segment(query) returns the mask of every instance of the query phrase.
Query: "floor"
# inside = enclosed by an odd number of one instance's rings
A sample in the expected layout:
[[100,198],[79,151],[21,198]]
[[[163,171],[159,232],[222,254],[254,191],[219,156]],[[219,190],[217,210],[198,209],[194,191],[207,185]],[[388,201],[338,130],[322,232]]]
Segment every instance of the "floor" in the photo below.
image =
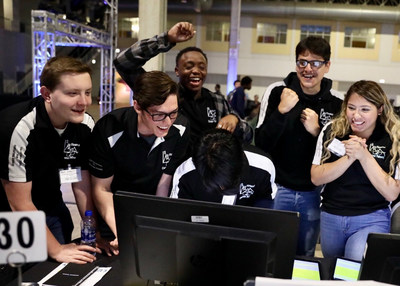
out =
[[[80,236],[80,221],[81,219],[78,211],[73,193],[70,184],[65,184],[61,186],[61,188],[63,195],[64,200],[71,213],[75,227],[73,232],[72,239],[79,238]],[[99,115],[99,105],[95,104],[92,104],[88,109],[88,113],[92,115],[96,121],[100,118]],[[317,246],[315,254],[316,257],[322,257],[322,253],[321,251],[320,244],[317,244]]]

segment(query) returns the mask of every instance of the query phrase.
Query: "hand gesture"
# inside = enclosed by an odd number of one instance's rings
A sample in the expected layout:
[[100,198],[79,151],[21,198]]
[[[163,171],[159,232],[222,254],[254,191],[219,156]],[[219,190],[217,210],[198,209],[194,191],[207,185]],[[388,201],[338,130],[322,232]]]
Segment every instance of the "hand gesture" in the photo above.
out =
[[370,152],[367,150],[366,139],[354,135],[350,135],[350,139],[342,142],[345,144],[346,154],[348,157],[357,160],[359,160],[364,156],[365,152]]
[[100,249],[92,247],[88,245],[78,245],[74,243],[70,243],[68,244],[60,245],[59,249],[53,258],[58,262],[70,262],[78,264],[83,264],[90,263],[96,260],[96,257],[89,252],[101,253]]
[[280,104],[278,105],[278,109],[281,114],[284,114],[288,112],[296,105],[299,100],[298,96],[296,92],[288,88],[284,88],[282,92],[281,97]]
[[168,31],[168,41],[171,43],[175,43],[187,41],[191,39],[195,34],[195,32],[192,24],[188,22],[180,22],[176,24]]
[[220,119],[220,120],[217,125],[217,128],[222,129],[226,129],[227,131],[234,132],[235,129],[239,121],[239,120],[235,115],[231,114],[229,114]]
[[303,110],[301,114],[300,119],[304,126],[307,131],[315,137],[318,136],[319,132],[320,132],[320,128],[318,120],[318,114],[313,110],[309,108],[307,108]]
[[118,246],[118,242],[116,238],[114,241],[109,241],[103,238],[98,236],[96,239],[96,246],[99,248],[104,250],[108,256],[117,255],[119,254]]

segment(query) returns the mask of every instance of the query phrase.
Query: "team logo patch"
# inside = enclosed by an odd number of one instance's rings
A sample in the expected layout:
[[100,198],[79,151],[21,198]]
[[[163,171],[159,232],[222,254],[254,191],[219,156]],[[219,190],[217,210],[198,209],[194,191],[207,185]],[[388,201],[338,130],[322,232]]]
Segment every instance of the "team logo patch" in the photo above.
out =
[[207,113],[208,119],[208,123],[217,123],[217,115],[216,110],[210,109],[208,106],[207,109]]
[[320,111],[320,115],[319,115],[321,123],[324,125],[325,125],[332,119],[333,115],[333,113],[329,112],[325,112],[324,109],[321,109]]
[[68,160],[75,159],[76,159],[76,155],[78,154],[78,151],[80,147],[80,144],[78,143],[70,143],[67,139],[64,144],[64,159]]
[[240,185],[239,197],[239,201],[241,199],[247,199],[251,197],[254,193],[254,189],[255,185],[248,185],[250,184],[244,185],[242,182]]
[[386,149],[386,146],[376,146],[372,143],[371,143],[368,148],[369,152],[371,153],[374,158],[384,159],[385,157],[386,152],[383,150]]
[[162,170],[166,169],[167,166],[170,161],[171,157],[172,157],[172,153],[167,153],[166,151],[162,151]]
[[14,145],[13,148],[11,158],[11,165],[14,166],[23,166],[26,164],[24,163],[25,157],[25,149],[16,145]]

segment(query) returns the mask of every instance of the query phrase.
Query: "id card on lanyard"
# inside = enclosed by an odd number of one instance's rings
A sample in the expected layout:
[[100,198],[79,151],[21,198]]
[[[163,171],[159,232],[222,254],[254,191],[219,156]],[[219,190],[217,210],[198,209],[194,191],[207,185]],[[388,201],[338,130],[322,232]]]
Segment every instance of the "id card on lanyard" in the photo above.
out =
[[72,168],[71,165],[68,165],[68,168],[64,169],[59,169],[59,174],[60,182],[61,184],[68,183],[73,183],[78,182],[82,180],[81,169],[81,167],[76,167]]

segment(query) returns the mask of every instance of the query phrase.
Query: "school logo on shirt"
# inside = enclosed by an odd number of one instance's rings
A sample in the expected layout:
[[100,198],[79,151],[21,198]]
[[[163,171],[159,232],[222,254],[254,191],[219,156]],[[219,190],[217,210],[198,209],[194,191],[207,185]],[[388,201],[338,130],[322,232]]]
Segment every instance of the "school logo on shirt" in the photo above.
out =
[[332,119],[333,115],[333,113],[329,112],[325,112],[323,108],[320,111],[320,115],[319,115],[321,123],[324,125],[325,125]]
[[370,153],[371,153],[374,158],[384,159],[385,157],[385,153],[387,153],[383,150],[387,147],[385,146],[376,146],[372,143],[371,143],[368,148]]
[[239,201],[241,199],[247,199],[251,197],[254,193],[253,187],[254,189],[255,185],[248,185],[250,184],[244,185],[242,182],[240,185],[239,197]]
[[170,161],[171,157],[172,157],[172,153],[167,153],[166,151],[162,151],[162,170],[166,169],[167,166]]
[[207,109],[207,113],[208,119],[208,123],[217,123],[217,114],[215,109],[210,109],[208,106]]
[[75,159],[76,159],[76,155],[78,154],[78,151],[80,147],[80,144],[78,143],[70,143],[67,139],[64,144],[64,159],[68,160]]

